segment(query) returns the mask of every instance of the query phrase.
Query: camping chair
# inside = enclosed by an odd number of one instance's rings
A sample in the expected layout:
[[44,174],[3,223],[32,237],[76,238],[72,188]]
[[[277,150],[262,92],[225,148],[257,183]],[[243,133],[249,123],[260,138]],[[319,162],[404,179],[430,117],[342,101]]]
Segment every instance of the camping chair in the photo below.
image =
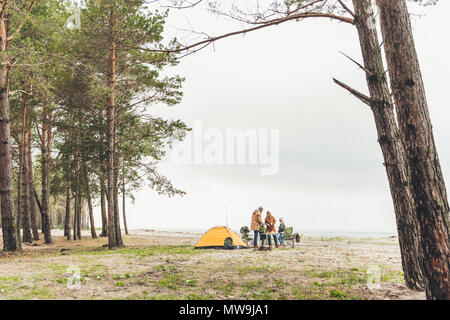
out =
[[250,231],[249,228],[246,226],[242,227],[241,227],[240,231],[241,239],[246,243],[249,248],[252,247],[253,247],[253,237],[249,235]]
[[284,242],[286,246],[291,246],[289,247],[295,248],[295,244],[300,242],[301,238],[301,236],[297,233],[293,233],[293,227],[287,227],[285,228],[284,237]]

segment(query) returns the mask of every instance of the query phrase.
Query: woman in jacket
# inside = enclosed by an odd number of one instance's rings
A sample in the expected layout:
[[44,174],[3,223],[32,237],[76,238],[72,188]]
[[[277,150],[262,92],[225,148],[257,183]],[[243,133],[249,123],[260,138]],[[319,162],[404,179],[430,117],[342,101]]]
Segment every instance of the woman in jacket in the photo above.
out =
[[271,239],[272,235],[275,243],[275,245],[278,249],[278,243],[276,235],[276,227],[275,229],[276,220],[268,210],[265,219],[266,231],[268,235],[268,240],[269,246],[272,246]]

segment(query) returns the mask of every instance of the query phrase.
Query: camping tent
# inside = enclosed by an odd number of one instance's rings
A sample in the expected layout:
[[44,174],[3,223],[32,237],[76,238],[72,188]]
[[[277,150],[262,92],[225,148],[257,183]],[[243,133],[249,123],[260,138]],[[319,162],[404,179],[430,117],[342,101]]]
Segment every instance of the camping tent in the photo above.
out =
[[227,249],[246,248],[247,246],[239,236],[234,232],[227,227],[216,227],[212,228],[204,234],[200,240],[196,243],[195,249],[209,249],[213,248],[218,249]]

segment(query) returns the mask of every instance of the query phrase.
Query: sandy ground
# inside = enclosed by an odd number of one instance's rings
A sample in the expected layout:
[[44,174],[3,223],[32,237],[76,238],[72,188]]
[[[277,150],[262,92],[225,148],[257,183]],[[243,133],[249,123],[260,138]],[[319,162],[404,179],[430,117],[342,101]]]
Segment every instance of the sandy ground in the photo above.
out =
[[[106,238],[90,239],[90,232],[83,232],[83,241],[66,241],[58,229],[53,232],[55,242],[51,245],[44,245],[42,240],[32,245],[23,243],[23,252],[19,254],[0,253],[0,299],[425,299],[425,294],[406,289],[402,276],[399,248],[396,238],[359,239],[347,238],[318,238],[304,237],[296,248],[275,249],[269,252],[254,252],[250,249],[236,250],[194,250],[193,246],[202,234],[139,230],[132,231],[130,235],[124,236],[125,248],[110,251],[103,246],[108,242]],[[371,278],[376,279],[370,290],[367,283]]]

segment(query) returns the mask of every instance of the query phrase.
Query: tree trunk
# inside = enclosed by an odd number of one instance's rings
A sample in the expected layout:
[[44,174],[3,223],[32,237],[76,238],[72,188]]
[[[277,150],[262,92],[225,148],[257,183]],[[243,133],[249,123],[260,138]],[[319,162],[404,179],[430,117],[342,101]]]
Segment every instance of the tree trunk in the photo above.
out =
[[81,192],[79,192],[77,196],[78,200],[77,198],[78,203],[77,206],[77,231],[76,229],[77,235],[77,239],[80,240],[82,239],[81,234],[82,215],[82,203]]
[[26,166],[25,159],[26,123],[27,115],[27,95],[23,94],[22,104],[23,102],[22,123],[21,136],[19,146],[19,166],[17,178],[17,215],[16,222],[17,228],[16,233],[17,241],[21,246],[21,230],[23,227],[23,212],[24,208],[22,204],[23,204],[23,196],[24,192],[22,190],[23,187],[24,173],[23,171]]
[[73,224],[73,240],[77,240],[77,220],[78,222],[77,216],[77,212],[78,212],[77,208],[78,204],[76,194],[75,192],[74,199],[74,207]]
[[27,145],[28,149],[27,153],[28,171],[28,189],[29,195],[30,213],[31,225],[33,236],[33,240],[39,240],[39,234],[37,224],[36,207],[34,197],[34,191],[33,172],[32,149],[32,137],[31,122],[29,125],[28,143]]
[[[125,233],[127,235],[129,234],[128,231],[126,215],[126,201],[125,176],[124,177],[123,175],[122,184],[122,210],[123,218]],[[124,175],[124,171],[123,174]]]
[[434,140],[427,102],[418,59],[405,0],[377,0],[386,57],[400,130],[400,135],[405,147],[411,182],[411,188],[415,206],[420,236],[420,261],[425,283],[426,294],[428,299],[450,299],[450,249],[449,226],[449,207],[445,185]]
[[70,226],[71,212],[71,195],[70,178],[70,174],[69,172],[67,179],[66,194],[66,198],[65,217],[64,225],[65,227],[65,235],[67,239],[67,240],[71,240],[71,230]]
[[101,177],[100,179],[102,180],[100,181],[101,187],[101,195],[100,193],[101,201],[101,206],[102,226],[102,232],[100,236],[102,237],[106,237],[108,233],[108,224],[106,208],[105,191],[106,188],[104,184],[104,182]]
[[[115,231],[116,245],[117,247],[121,247],[123,246],[123,242],[121,234],[120,223],[119,201],[118,200],[118,170],[116,169],[114,173],[114,213]],[[115,161],[114,162],[114,167],[118,169],[118,165],[117,152],[114,157]]]
[[[80,176],[81,172],[80,167],[81,161],[80,156],[80,152],[79,147],[78,147],[76,153],[76,157],[75,174],[76,172],[75,181],[75,202],[74,229],[74,240],[81,240],[81,205],[82,207],[81,200],[81,195]],[[78,144],[79,146],[80,141],[78,139]]]
[[[16,233],[16,226],[14,214],[14,203],[12,185],[12,168],[11,145],[10,122],[9,82],[9,77],[10,65],[9,61],[2,61],[0,68],[0,196],[2,224],[3,246],[3,251],[17,251],[22,249],[17,240]],[[8,36],[5,24],[4,16],[0,16],[0,50],[2,54],[7,52],[7,40]]]
[[49,213],[49,148],[49,141],[47,141],[51,136],[49,131],[51,130],[48,126],[48,117],[46,108],[44,107],[43,123],[42,127],[41,146],[41,158],[42,200],[41,217],[42,215],[42,227],[44,235],[45,243],[48,244],[52,243],[51,231]]
[[116,72],[116,54],[115,31],[116,17],[113,5],[111,8],[109,25],[110,33],[109,46],[108,63],[109,69],[108,82],[109,92],[107,116],[108,126],[108,133],[107,137],[108,143],[107,181],[108,185],[107,197],[108,201],[108,243],[110,250],[116,247],[115,227],[114,220],[114,167],[114,161],[115,143],[114,139],[115,117],[115,94]]
[[367,83],[370,94],[369,104],[373,113],[377,130],[378,139],[383,155],[395,212],[405,282],[408,288],[415,290],[424,290],[423,279],[418,259],[419,253],[419,238],[408,173],[408,167],[405,156],[404,148],[399,136],[398,129],[395,117],[394,108],[384,67],[382,55],[375,22],[376,18],[372,8],[372,0],[353,0],[356,15],[355,22],[359,37],[363,57]]
[[97,238],[97,234],[96,233],[94,220],[93,207],[91,194],[89,182],[89,175],[88,177],[86,166],[83,166],[85,182],[86,184],[86,190],[88,203],[89,213],[89,218],[91,233],[92,238]]
[[20,173],[22,177],[21,179],[22,183],[21,192],[21,201],[22,205],[21,209],[22,219],[23,237],[22,241],[30,243],[32,242],[32,235],[30,225],[29,198],[29,194],[28,185],[29,187],[28,178],[28,166],[27,155],[28,145],[27,147],[28,139],[28,131],[26,128],[24,131],[24,142],[22,154],[22,170]]

